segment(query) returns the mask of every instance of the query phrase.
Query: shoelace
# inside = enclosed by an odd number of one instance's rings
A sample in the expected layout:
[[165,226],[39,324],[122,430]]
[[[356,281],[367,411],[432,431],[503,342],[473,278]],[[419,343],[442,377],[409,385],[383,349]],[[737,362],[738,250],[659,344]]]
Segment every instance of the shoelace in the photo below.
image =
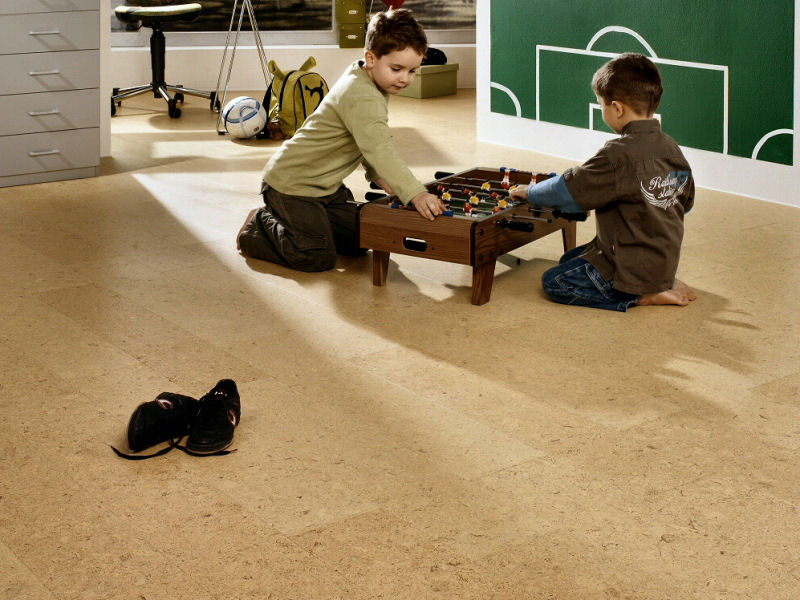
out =
[[130,454],[124,453],[113,446],[109,447],[121,458],[128,460],[143,460],[161,456],[176,448],[187,454],[200,457],[226,455],[237,451],[237,449],[227,450],[221,450],[210,453],[197,453],[190,450],[179,442],[184,438],[177,438],[177,440],[169,439],[169,445],[156,452],[148,455]]
[[132,454],[123,453],[112,445],[110,447],[119,457],[128,460],[142,460],[152,458],[166,454],[176,447],[181,447],[178,445],[182,438],[176,440],[169,439],[169,445],[154,453],[146,455]]

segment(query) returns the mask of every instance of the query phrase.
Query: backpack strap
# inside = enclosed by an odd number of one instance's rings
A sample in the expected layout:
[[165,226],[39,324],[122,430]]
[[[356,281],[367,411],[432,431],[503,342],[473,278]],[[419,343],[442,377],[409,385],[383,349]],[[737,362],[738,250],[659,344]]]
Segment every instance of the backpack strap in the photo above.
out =
[[[270,107],[272,103],[272,98],[275,97],[273,86],[274,78],[270,83],[267,90],[266,90],[262,104],[268,112],[267,121],[270,121],[273,116]],[[277,112],[278,106],[276,102],[275,112]]]
[[296,72],[296,69],[291,71],[287,72],[283,81],[281,88],[278,104],[279,107],[283,107],[284,95],[285,91],[290,78],[292,74]]

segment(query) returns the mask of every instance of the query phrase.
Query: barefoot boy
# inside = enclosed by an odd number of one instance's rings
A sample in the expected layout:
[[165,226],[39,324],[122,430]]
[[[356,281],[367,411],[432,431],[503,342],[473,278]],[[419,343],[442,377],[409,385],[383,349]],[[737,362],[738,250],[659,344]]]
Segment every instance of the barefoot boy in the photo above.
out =
[[622,54],[599,69],[594,75],[592,86],[602,110],[602,118],[620,137],[610,141],[586,163],[568,170],[560,176],[511,192],[514,198],[539,206],[555,207],[565,212],[595,212],[597,232],[593,240],[564,254],[557,265],[542,274],[543,289],[550,299],[560,303],[623,311],[629,307],[660,304],[686,305],[697,298],[693,291],[675,278],[683,235],[683,216],[694,204],[694,184],[690,167],[674,140],[662,132],[659,121],[652,119],[663,92],[661,77],[655,65],[642,54]]
[[353,63],[333,87],[320,105],[290,140],[286,141],[265,166],[262,189],[264,206],[250,213],[237,238],[237,247],[247,256],[277,263],[302,271],[321,271],[334,267],[337,254],[359,254],[358,207],[343,180],[361,164],[365,167],[366,177],[406,204],[410,203],[425,217],[432,220],[442,212],[441,202],[417,180],[397,153],[388,124],[388,98],[412,83],[427,49],[426,35],[409,10],[399,9],[375,14],[367,29],[364,59]]

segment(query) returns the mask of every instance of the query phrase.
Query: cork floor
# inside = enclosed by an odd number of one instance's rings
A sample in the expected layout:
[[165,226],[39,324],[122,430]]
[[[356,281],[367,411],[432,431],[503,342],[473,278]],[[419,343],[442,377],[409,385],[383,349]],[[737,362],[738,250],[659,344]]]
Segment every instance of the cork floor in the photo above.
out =
[[[624,314],[555,305],[543,297],[538,278],[561,254],[560,236],[548,236],[500,260],[490,303],[471,306],[469,267],[393,254],[386,288],[371,285],[371,257],[340,259],[333,271],[309,275],[241,257],[234,237],[248,211],[259,204],[259,173],[277,142],[238,142],[218,134],[206,101],[188,97],[181,120],[170,120],[162,102],[143,97],[127,101],[112,122],[112,154],[97,178],[0,189],[0,318],[0,408],[0,597],[41,600],[326,599],[796,599],[800,588],[800,366],[799,353],[800,209],[701,189],[688,224],[679,276],[698,293],[691,307],[641,307]],[[200,397],[224,376],[239,384],[243,413],[230,456],[197,459],[176,451],[150,461],[130,462],[115,458],[108,444],[124,446],[127,421],[135,406],[166,390]],[[434,171],[505,165],[558,171],[571,162],[475,141],[474,92],[463,89],[458,95],[428,100],[393,98],[390,111],[398,147],[420,180],[432,180]],[[359,198],[367,189],[360,174],[346,180]],[[579,243],[592,237],[592,219],[578,226]]]

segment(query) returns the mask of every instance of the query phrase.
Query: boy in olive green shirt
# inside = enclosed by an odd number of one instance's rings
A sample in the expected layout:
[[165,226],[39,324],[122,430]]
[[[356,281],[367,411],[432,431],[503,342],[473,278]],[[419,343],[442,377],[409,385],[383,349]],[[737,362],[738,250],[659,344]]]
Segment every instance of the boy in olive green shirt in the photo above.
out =
[[337,253],[349,255],[360,254],[358,231],[358,207],[343,180],[361,164],[365,167],[367,179],[376,183],[389,194],[395,194],[405,204],[411,203],[425,218],[432,219],[441,214],[441,202],[416,179],[396,151],[388,124],[388,97],[411,83],[428,47],[425,34],[408,9],[399,9],[376,14],[368,25],[364,59],[352,64],[293,137],[285,142],[264,168],[262,191],[265,206],[251,211],[237,238],[237,246],[244,255],[281,264],[302,271],[321,271],[334,267]]

